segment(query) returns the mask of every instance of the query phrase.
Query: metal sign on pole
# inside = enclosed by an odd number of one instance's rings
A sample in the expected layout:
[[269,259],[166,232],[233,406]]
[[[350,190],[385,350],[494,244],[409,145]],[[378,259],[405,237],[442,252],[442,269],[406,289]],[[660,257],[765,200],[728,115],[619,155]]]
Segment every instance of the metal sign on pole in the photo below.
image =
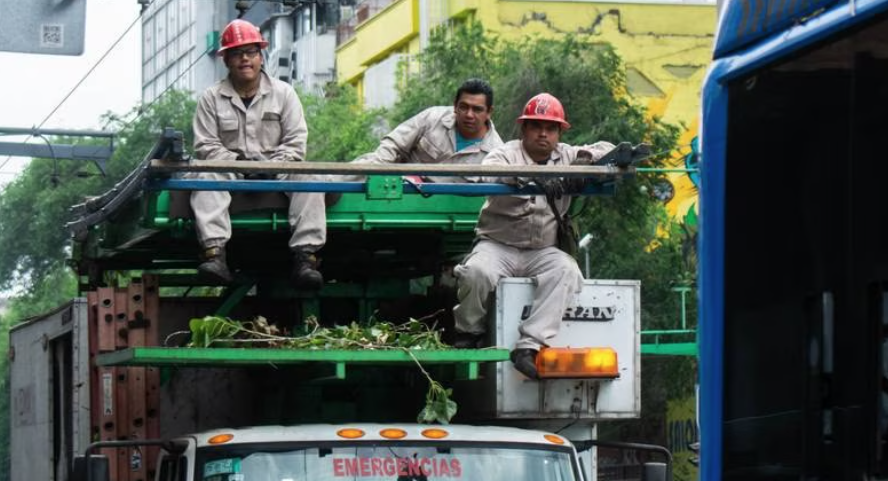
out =
[[86,0],[0,0],[0,51],[55,55],[81,55],[84,51],[86,11]]

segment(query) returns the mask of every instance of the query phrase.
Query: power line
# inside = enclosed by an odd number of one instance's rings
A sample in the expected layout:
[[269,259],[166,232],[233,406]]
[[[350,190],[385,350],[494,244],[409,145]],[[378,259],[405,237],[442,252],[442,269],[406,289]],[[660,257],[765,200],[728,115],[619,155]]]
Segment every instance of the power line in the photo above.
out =
[[[59,109],[83,83],[91,74],[104,60],[139,21],[142,17],[143,13],[154,0],[150,0],[147,4],[144,5],[139,14],[134,20],[126,29],[113,43],[64,97],[40,123],[34,130],[40,129]],[[6,166],[13,156],[9,155],[0,166],[0,172]],[[30,134],[22,143],[26,143],[34,136]]]

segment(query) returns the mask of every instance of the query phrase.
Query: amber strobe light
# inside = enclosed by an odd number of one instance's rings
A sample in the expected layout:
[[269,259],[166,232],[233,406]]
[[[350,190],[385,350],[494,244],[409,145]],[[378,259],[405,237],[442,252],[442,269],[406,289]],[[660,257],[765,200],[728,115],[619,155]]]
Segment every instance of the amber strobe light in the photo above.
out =
[[602,378],[611,379],[619,377],[616,351],[612,348],[542,348],[537,356],[536,365],[540,378]]
[[350,439],[355,439],[363,437],[366,434],[363,430],[355,428],[344,428],[337,431],[337,435],[343,438]]
[[380,431],[379,434],[382,437],[388,439],[401,439],[407,436],[407,432],[405,430],[397,428],[387,428]]
[[448,432],[442,429],[434,428],[427,428],[429,429],[424,429],[421,433],[424,437],[432,439],[442,439],[448,436],[449,434]]
[[219,434],[215,435],[208,439],[208,444],[214,445],[227,443],[233,439],[234,435],[229,433],[225,433],[223,434]]

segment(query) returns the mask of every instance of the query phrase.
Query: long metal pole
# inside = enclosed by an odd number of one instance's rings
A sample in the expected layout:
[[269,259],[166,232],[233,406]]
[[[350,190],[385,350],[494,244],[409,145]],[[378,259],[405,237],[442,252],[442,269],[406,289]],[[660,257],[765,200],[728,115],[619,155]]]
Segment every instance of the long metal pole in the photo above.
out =
[[117,132],[93,130],[50,129],[42,129],[11,127],[0,127],[0,135],[31,135],[35,136],[42,135],[51,135],[79,137],[100,137],[111,138],[117,136]]
[[194,160],[183,162],[155,159],[150,162],[149,171],[156,173],[195,172],[212,172],[284,174],[317,174],[340,175],[413,175],[487,177],[525,177],[529,178],[556,177],[606,177],[615,178],[634,174],[636,168],[630,167],[574,165],[564,166],[510,165],[422,164],[403,163],[391,164],[358,164],[347,162],[294,162],[215,160]]

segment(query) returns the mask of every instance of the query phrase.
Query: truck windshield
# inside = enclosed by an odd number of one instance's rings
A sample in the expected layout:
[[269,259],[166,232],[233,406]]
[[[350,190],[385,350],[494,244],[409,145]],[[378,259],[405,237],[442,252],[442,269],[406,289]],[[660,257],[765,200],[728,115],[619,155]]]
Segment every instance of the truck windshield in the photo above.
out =
[[344,447],[312,448],[285,447],[265,444],[260,446],[238,446],[203,448],[198,451],[196,480],[215,481],[340,481],[349,480],[372,481],[421,481],[444,480],[477,481],[572,481],[577,479],[571,450],[524,447],[493,446],[473,444],[468,446],[449,445],[445,446],[372,445]]

